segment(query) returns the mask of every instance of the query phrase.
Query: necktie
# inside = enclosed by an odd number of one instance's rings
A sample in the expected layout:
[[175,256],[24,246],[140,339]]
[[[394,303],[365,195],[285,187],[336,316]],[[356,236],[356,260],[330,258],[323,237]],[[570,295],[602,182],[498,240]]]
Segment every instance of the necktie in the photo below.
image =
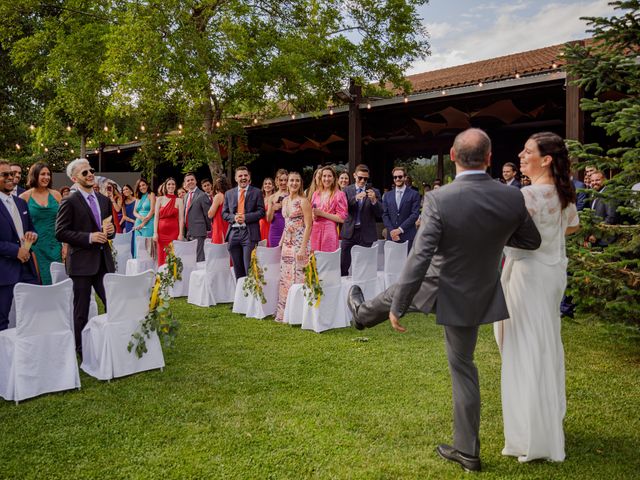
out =
[[94,217],[96,224],[97,225],[100,230],[101,228],[101,219],[99,211],[97,205],[96,200],[93,195],[89,195],[88,197],[88,201]]
[[24,237],[24,231],[21,218],[14,200],[11,196],[6,202],[7,207],[12,218],[17,232],[20,240]]
[[[356,215],[356,220],[355,224],[360,226],[361,220],[361,211],[363,204],[364,200],[359,200],[358,203],[358,207]],[[357,191],[358,194],[362,193],[365,190],[361,188],[358,188]]]
[[396,202],[398,210],[399,210],[403,193],[403,191],[401,190],[396,190]]
[[245,189],[241,189],[240,192],[238,206],[237,213],[240,214],[244,214],[245,212]]

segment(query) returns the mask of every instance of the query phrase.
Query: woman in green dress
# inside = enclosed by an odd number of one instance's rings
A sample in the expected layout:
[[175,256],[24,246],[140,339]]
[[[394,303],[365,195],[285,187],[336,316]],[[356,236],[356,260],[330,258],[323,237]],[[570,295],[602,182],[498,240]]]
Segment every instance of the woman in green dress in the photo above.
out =
[[[136,238],[140,236],[149,238],[153,237],[154,231],[154,215],[156,198],[154,193],[150,190],[148,182],[141,177],[136,183],[134,190],[136,199],[134,210],[134,215],[136,219],[133,230]],[[135,241],[134,242],[134,257],[137,256]]]
[[57,212],[61,201],[61,194],[56,190],[52,189],[52,180],[51,171],[47,164],[38,162],[30,167],[27,183],[30,188],[19,196],[27,202],[30,215],[38,236],[37,242],[33,245],[32,250],[34,252],[42,284],[51,285],[50,263],[62,261],[61,244],[55,239],[55,224]]

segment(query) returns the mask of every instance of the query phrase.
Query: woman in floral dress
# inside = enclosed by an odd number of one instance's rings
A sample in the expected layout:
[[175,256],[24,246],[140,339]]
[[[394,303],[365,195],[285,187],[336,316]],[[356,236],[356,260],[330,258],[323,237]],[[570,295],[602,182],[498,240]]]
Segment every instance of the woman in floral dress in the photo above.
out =
[[302,195],[303,190],[302,179],[298,172],[290,172],[288,179],[288,196],[282,200],[282,213],[285,220],[284,230],[280,241],[281,251],[281,268],[279,286],[279,295],[275,319],[282,323],[289,288],[295,283],[302,283],[304,279],[304,269],[310,254],[310,238],[312,226],[312,212],[311,205],[308,199]]

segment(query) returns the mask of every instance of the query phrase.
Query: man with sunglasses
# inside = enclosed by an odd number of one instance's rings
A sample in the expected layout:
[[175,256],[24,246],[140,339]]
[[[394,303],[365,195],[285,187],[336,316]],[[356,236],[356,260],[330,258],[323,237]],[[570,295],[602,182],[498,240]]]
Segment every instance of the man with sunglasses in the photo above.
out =
[[104,274],[116,271],[108,240],[115,236],[114,220],[107,221],[112,214],[111,200],[94,190],[95,180],[94,170],[86,159],[79,158],[69,163],[66,172],[75,185],[75,192],[62,200],[56,219],[56,239],[69,245],[66,260],[66,270],[73,282],[74,300],[74,322],[76,350],[82,352],[81,332],[88,322],[89,305],[93,288],[106,306],[106,298],[103,283]]
[[384,194],[382,201],[383,207],[383,213],[382,217],[387,233],[387,240],[403,243],[402,242],[408,241],[408,250],[411,249],[416,232],[416,221],[419,219],[421,198],[419,193],[414,189],[406,185],[406,169],[403,167],[395,167],[392,172],[394,185],[394,189]]
[[[34,261],[30,252],[24,245],[25,241],[34,242],[37,238],[29,213],[26,202],[13,194],[16,177],[8,162],[0,159],[0,315],[0,331],[9,327],[9,314],[13,299],[13,290],[16,283],[39,283]],[[1,364],[0,368],[5,368]]]
[[351,264],[351,250],[354,245],[369,247],[378,239],[376,221],[382,217],[382,209],[380,192],[372,187],[369,182],[370,176],[368,167],[362,163],[356,167],[354,174],[355,183],[346,187],[344,191],[346,195],[348,206],[348,216],[343,225],[341,231],[342,242],[341,247],[341,276],[348,276]]

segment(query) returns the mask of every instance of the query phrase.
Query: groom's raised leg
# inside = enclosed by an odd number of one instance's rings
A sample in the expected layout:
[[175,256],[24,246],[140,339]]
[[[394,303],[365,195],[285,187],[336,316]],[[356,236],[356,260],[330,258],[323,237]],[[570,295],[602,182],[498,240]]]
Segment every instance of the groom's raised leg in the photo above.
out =
[[366,328],[370,328],[383,322],[388,319],[393,297],[396,287],[395,283],[374,298],[363,303],[359,306],[357,314],[357,323]]
[[478,326],[470,327],[459,327],[444,325],[446,350],[452,382],[453,404],[453,421],[454,425],[453,442],[453,447],[464,454],[475,457],[479,456],[480,445],[479,438],[480,412],[480,396],[478,372],[473,360],[478,334]]

